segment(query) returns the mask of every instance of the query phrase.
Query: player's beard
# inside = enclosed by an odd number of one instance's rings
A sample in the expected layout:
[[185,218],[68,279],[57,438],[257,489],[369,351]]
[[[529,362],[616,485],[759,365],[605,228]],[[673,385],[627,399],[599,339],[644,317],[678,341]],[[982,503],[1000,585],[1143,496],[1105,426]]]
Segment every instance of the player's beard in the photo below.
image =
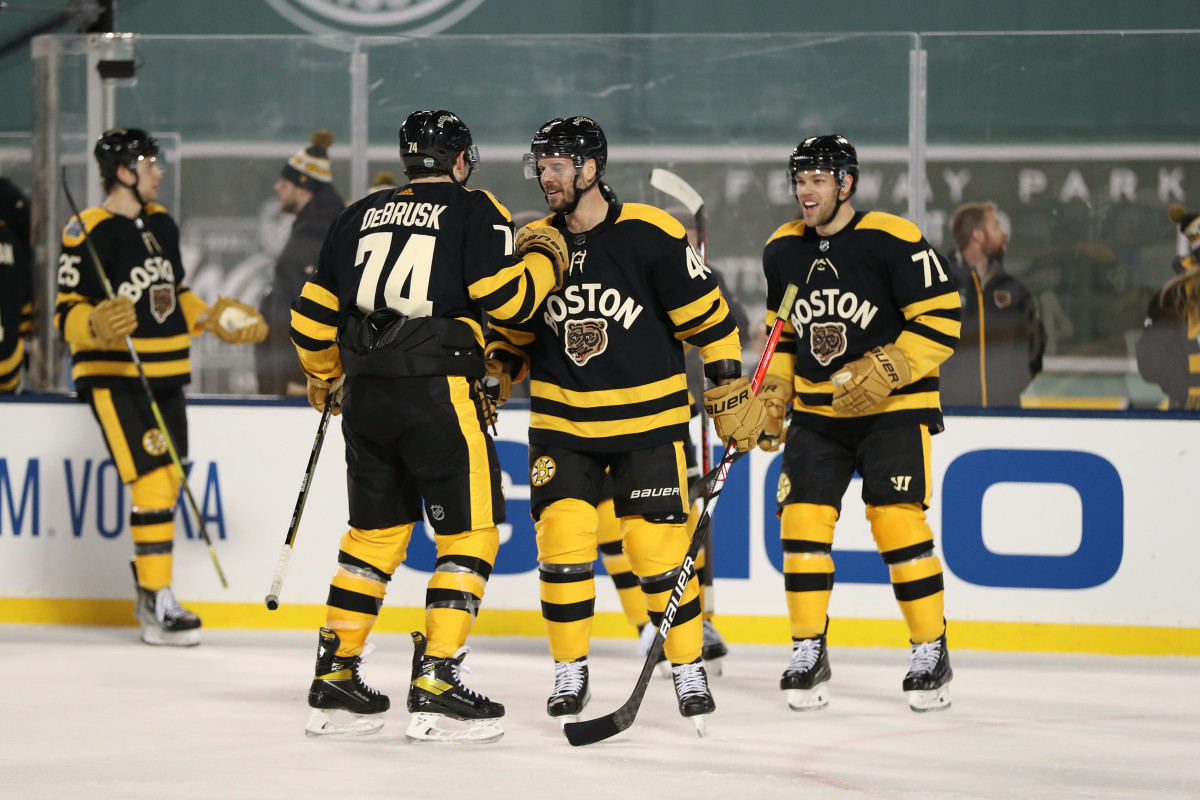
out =
[[547,204],[550,211],[556,214],[563,213],[568,210],[573,210],[575,203],[575,197],[576,187],[572,184],[559,187],[559,193],[556,198],[552,200],[547,196]]

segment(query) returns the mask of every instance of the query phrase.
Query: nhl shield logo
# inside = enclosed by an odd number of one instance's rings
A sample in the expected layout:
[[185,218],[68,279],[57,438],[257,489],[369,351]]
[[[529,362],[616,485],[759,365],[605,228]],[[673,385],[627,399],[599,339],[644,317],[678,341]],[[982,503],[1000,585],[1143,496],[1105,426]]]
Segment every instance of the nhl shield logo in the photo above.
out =
[[175,309],[176,305],[175,290],[173,285],[168,283],[152,286],[150,290],[150,309],[153,316],[159,323],[163,323]]
[[845,323],[839,322],[814,324],[810,328],[810,348],[813,355],[822,366],[828,366],[832,360],[845,352],[847,346],[846,327]]
[[607,320],[603,318],[590,318],[581,320],[567,320],[565,327],[565,352],[580,366],[585,365],[591,358],[604,352],[607,346]]

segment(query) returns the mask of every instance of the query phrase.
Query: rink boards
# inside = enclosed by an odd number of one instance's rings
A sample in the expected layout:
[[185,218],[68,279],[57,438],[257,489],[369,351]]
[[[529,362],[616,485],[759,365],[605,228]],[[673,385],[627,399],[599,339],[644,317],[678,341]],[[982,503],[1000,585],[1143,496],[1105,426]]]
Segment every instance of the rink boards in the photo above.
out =
[[[1192,579],[1200,554],[1194,504],[1200,421],[1173,418],[949,415],[945,432],[933,438],[933,492],[929,516],[945,571],[947,615],[959,646],[998,649],[1200,654],[1200,614]],[[178,595],[202,614],[208,627],[310,627],[319,624],[346,517],[343,445],[337,421],[329,428],[276,613],[262,607],[296,501],[319,416],[305,405],[194,403],[189,406],[191,486],[230,586],[223,590],[185,503],[176,515],[175,586]],[[131,623],[129,500],[87,407],[75,402],[8,402],[0,403],[0,622]],[[715,529],[715,606],[722,630],[732,641],[771,642],[788,640],[775,503],[780,455],[756,452],[734,466],[717,511]],[[533,522],[530,518],[525,411],[505,409],[496,443],[505,477],[508,519],[476,632],[541,636]],[[864,645],[897,644],[906,638],[886,575],[873,544],[855,479],[847,495],[833,548],[838,578],[831,602],[831,640]],[[430,534],[419,524],[405,563],[392,581],[379,630],[419,628],[425,581],[435,558]],[[631,636],[611,584],[598,574],[596,636]]]

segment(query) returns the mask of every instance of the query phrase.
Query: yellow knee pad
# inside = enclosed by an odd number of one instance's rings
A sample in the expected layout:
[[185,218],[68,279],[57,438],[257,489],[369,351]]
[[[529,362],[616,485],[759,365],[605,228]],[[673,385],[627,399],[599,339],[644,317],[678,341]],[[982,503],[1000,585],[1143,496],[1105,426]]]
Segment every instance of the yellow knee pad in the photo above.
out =
[[877,548],[886,563],[890,565],[907,562],[931,554],[933,549],[933,536],[921,504],[910,503],[881,506],[867,506],[866,513]]
[[413,523],[378,529],[363,529],[352,527],[342,536],[339,547],[340,551],[360,560],[389,575],[405,560],[407,549],[414,527]]
[[149,510],[170,509],[174,507],[180,490],[181,482],[176,470],[173,466],[163,466],[137,478],[130,485],[132,505],[135,510]]
[[592,564],[598,557],[599,516],[596,508],[584,501],[572,498],[558,500],[543,508],[535,524],[539,562],[550,564]]

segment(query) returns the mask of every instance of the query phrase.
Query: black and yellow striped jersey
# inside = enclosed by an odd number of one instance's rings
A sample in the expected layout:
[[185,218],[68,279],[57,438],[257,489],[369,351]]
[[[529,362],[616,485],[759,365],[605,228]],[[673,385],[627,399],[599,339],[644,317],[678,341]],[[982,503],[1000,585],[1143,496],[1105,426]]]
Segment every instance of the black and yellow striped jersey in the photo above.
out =
[[208,306],[182,284],[184,277],[177,225],[163,206],[150,202],[136,220],[113,213],[102,207],[93,207],[72,218],[64,228],[57,274],[58,289],[55,322],[71,348],[73,381],[78,389],[136,387],[139,378],[131,356],[125,346],[112,350],[100,349],[88,331],[88,317],[94,306],[106,298],[104,286],[86,243],[90,240],[115,294],[129,298],[136,308],[138,326],[131,339],[153,388],[179,387],[190,381],[190,337],[201,332],[194,321]]
[[741,353],[737,327],[712,272],[687,243],[684,227],[667,213],[646,204],[611,204],[606,219],[584,235],[568,232],[560,215],[547,218],[533,225],[555,224],[565,236],[571,255],[570,271],[561,290],[550,295],[531,324],[517,326],[491,325],[496,336],[488,351],[506,350],[528,360],[531,381],[530,443],[589,452],[624,452],[686,439],[689,409],[683,342],[697,346],[705,363],[729,358],[740,363]]
[[24,339],[32,330],[32,281],[31,264],[27,247],[12,228],[0,220],[0,392],[10,392],[16,389],[25,352]]
[[[772,326],[787,283],[795,283],[800,290],[769,370],[771,374],[794,377],[793,420],[813,429],[839,433],[923,422],[935,433],[943,428],[938,388],[938,366],[952,354],[960,334],[960,297],[952,278],[946,272],[944,258],[935,251],[912,222],[883,212],[856,212],[849,224],[832,236],[823,236],[800,221],[788,222],[775,231],[764,248],[763,262],[767,285],[767,327]],[[888,396],[877,408],[861,418],[838,414],[832,410],[832,374],[870,350],[892,342],[905,354],[912,372],[912,382]]]
[[[337,334],[346,315],[356,308],[364,314],[387,307],[411,319],[459,319],[471,329],[482,354],[484,312],[499,320],[527,320],[556,283],[556,269],[542,253],[515,256],[514,228],[508,211],[489,193],[445,181],[421,181],[397,189],[374,192],[347,208],[333,223],[325,239],[315,272],[292,304],[292,336],[305,371],[318,378],[329,379],[342,373]],[[481,375],[482,358],[476,358]]]

